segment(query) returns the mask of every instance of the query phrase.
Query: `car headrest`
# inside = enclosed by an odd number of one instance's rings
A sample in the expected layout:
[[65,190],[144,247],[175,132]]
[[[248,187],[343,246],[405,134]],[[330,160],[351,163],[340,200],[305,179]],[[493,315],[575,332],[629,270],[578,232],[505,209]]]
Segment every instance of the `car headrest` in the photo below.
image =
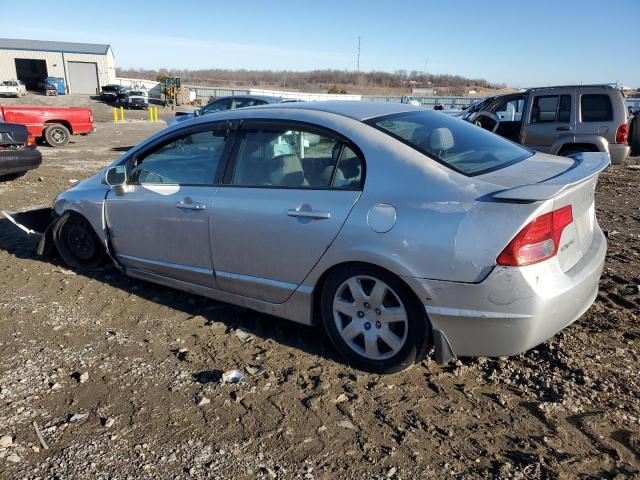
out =
[[411,137],[411,143],[419,146],[424,148],[428,147],[430,135],[432,130],[427,126],[420,126],[413,131]]
[[269,175],[272,185],[294,186],[302,186],[307,184],[301,162],[297,155],[282,155],[271,159]]
[[442,127],[434,129],[430,136],[430,149],[434,151],[439,151],[448,150],[454,147],[454,139],[451,131],[447,128]]

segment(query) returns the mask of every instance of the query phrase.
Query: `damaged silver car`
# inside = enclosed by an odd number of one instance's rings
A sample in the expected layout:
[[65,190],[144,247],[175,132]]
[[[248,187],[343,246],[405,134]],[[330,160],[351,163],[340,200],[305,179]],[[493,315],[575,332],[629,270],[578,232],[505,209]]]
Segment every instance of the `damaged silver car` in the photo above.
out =
[[30,233],[42,232],[39,252],[54,248],[71,268],[94,268],[107,258],[128,275],[307,324],[321,322],[335,347],[353,366],[379,372],[394,372],[421,360],[432,346],[440,363],[458,356],[497,356],[517,354],[538,345],[582,315],[596,298],[607,242],[595,218],[594,191],[598,174],[610,164],[607,153],[579,153],[570,159],[537,153],[459,119],[407,105],[360,102],[288,103],[236,110],[193,119],[167,128],[131,149],[109,167],[58,196],[52,210],[7,215]]

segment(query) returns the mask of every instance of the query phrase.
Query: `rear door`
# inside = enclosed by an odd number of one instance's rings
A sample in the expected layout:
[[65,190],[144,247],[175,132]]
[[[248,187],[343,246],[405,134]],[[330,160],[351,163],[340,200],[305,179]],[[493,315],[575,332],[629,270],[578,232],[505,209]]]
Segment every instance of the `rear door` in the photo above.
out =
[[576,112],[575,99],[575,89],[555,89],[551,91],[538,93],[534,92],[530,93],[529,107],[526,115],[527,119],[522,134],[521,143],[536,150],[546,153],[556,153],[553,147],[562,143],[563,136],[573,137],[575,133]]
[[354,146],[336,134],[293,122],[244,122],[235,148],[234,159],[228,167],[223,184],[214,199],[210,222],[213,256],[218,288],[233,293],[274,303],[283,303],[302,282],[333,241],[361,193],[363,169],[362,157]]
[[124,266],[199,285],[215,286],[209,235],[209,219],[212,200],[218,188],[221,173],[219,169],[227,150],[225,131],[211,125],[172,134],[136,156],[130,166],[127,184],[123,191],[112,188],[106,199],[106,219],[110,237],[116,257]]

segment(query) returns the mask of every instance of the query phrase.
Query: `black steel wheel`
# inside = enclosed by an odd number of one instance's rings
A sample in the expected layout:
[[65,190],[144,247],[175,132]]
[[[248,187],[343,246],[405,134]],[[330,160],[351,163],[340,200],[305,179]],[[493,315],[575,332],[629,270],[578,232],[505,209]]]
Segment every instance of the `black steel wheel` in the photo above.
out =
[[82,216],[74,212],[67,212],[57,221],[53,229],[53,237],[55,245],[61,257],[66,264],[75,269],[86,270],[94,269],[98,267],[103,263],[105,256],[105,251],[103,246],[89,222]]

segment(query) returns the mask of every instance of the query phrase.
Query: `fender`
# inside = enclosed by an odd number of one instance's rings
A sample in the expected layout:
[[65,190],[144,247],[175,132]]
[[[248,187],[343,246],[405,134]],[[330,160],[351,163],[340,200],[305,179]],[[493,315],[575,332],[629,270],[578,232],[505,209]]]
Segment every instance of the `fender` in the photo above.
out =
[[595,135],[579,135],[568,136],[557,139],[552,145],[550,149],[550,153],[556,155],[564,146],[574,144],[587,144],[592,145],[600,152],[609,152],[608,145],[608,141],[603,137]]

